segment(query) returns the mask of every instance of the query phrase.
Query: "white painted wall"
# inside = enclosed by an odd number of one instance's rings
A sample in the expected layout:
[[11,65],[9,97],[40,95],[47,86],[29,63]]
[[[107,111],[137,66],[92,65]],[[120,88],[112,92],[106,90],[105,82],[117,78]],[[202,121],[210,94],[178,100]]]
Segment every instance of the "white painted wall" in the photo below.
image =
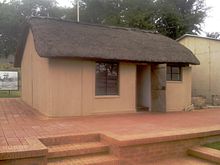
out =
[[137,99],[137,106],[146,107],[148,107],[150,111],[151,107],[151,66],[149,65],[140,65],[138,66],[137,67]]

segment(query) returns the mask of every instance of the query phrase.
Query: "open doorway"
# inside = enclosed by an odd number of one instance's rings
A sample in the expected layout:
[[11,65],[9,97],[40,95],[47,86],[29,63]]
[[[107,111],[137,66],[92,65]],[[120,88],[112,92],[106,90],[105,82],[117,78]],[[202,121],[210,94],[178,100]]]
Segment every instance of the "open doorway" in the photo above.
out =
[[151,109],[151,69],[150,65],[144,64],[146,65],[137,65],[136,74],[136,107],[137,111],[150,111]]

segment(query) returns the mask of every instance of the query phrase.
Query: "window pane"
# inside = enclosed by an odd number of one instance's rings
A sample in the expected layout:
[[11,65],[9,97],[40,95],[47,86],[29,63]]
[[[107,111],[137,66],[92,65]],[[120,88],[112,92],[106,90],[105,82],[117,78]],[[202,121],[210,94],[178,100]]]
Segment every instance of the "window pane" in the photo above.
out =
[[179,74],[180,72],[180,68],[178,67],[172,67],[172,73],[175,74]]
[[110,95],[117,95],[118,93],[118,64],[116,63],[112,63],[108,65],[108,69],[107,84],[107,94]]
[[181,67],[179,66],[174,66],[170,65],[172,66],[167,66],[167,81],[181,81],[182,76],[181,73],[182,75],[181,71]]
[[117,95],[118,93],[118,64],[116,63],[96,63],[96,95]]
[[106,68],[104,63],[96,63],[96,95],[106,95],[106,91],[107,93],[106,88],[107,80],[106,76],[107,76]]
[[118,94],[118,81],[117,77],[118,79],[117,75],[110,75],[108,76],[107,85],[107,94],[110,95],[114,95]]
[[172,74],[172,80],[175,81],[180,81],[180,74]]
[[170,74],[171,74],[171,67],[169,66],[167,66],[167,73]]
[[167,81],[171,81],[172,79],[171,78],[171,74],[167,74]]

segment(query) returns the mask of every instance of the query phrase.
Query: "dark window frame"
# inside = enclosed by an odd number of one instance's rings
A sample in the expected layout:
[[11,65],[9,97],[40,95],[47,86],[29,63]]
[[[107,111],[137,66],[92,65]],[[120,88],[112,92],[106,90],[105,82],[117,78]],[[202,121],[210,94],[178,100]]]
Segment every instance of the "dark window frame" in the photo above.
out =
[[[100,61],[96,61],[95,80],[95,96],[119,96],[119,75],[120,67],[119,62],[112,62]],[[114,80],[111,79],[114,78],[114,73],[115,74],[116,74],[115,77],[116,78],[115,80],[117,82],[113,82],[113,84],[116,83],[116,85],[115,89],[112,90],[110,89],[112,84],[111,85],[111,81],[115,81]],[[101,72],[105,74],[104,76],[105,76],[104,80],[102,79],[99,80],[98,77],[98,72],[101,73]],[[117,73],[109,72],[108,67],[109,67],[113,69],[116,65],[116,72]],[[103,92],[97,88],[105,88]],[[102,64],[102,69],[106,69],[101,71],[100,72],[100,68]],[[106,83],[99,82],[99,83],[96,81],[103,81]],[[103,87],[101,87],[97,85],[101,85]],[[104,87],[103,86],[104,83]]]
[[[182,66],[176,65],[167,65],[167,69],[166,76],[167,81],[175,81],[179,82],[182,81]],[[176,70],[177,68],[178,70],[178,71]]]

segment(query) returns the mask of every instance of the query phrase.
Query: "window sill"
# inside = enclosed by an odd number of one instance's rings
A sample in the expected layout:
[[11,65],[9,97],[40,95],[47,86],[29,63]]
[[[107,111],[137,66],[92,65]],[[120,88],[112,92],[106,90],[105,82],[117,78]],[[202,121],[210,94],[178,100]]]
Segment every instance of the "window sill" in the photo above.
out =
[[102,96],[95,96],[95,99],[107,99],[120,98],[120,96],[118,95],[104,95]]
[[168,83],[173,83],[182,84],[183,83],[182,79],[181,81],[165,81]]

